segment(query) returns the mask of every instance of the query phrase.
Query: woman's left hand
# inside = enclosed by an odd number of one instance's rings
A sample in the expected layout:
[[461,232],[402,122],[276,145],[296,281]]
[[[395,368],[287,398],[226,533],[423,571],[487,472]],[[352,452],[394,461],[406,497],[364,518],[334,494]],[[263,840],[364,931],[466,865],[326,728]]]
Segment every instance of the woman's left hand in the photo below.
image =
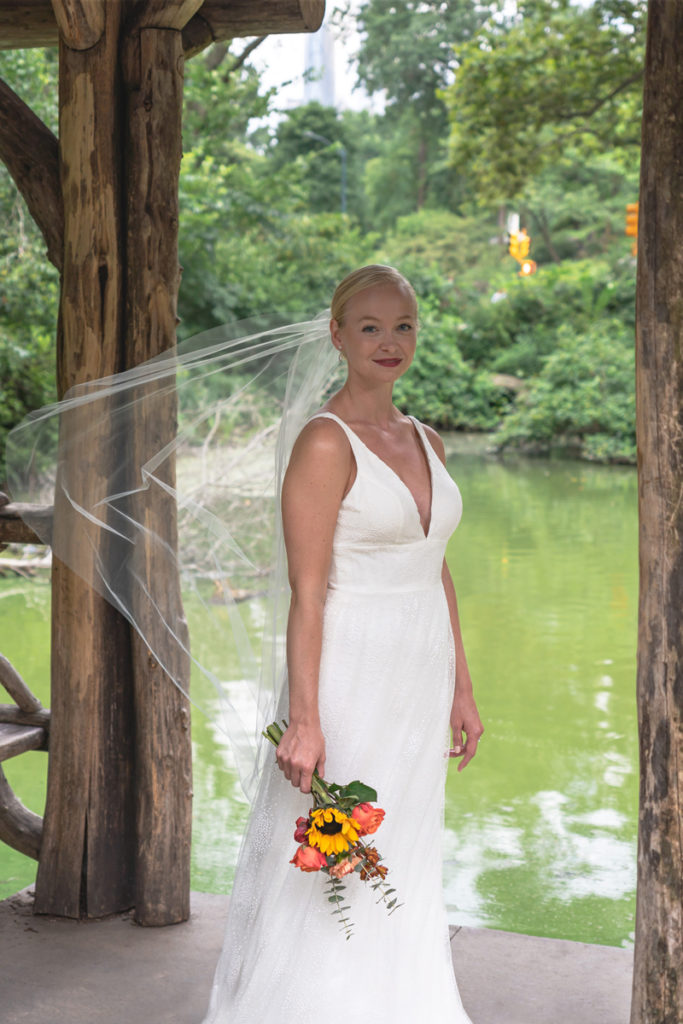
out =
[[[471,691],[461,692],[456,689],[451,712],[450,723],[453,735],[453,745],[449,752],[449,757],[463,757],[458,767],[458,771],[462,771],[476,754],[478,742],[484,730],[473,695]],[[463,744],[463,733],[467,741]]]

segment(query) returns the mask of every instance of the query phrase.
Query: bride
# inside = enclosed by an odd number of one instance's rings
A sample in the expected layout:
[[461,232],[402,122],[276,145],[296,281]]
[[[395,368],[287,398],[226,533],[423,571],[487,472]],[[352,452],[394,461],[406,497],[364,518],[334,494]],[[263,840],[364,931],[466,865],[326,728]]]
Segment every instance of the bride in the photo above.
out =
[[[472,693],[452,580],[444,559],[445,547],[462,514],[459,490],[445,469],[444,447],[436,431],[399,412],[391,401],[394,382],[408,370],[415,353],[418,329],[417,299],[409,282],[392,267],[368,266],[353,272],[340,283],[332,300],[331,341],[347,365],[347,381],[303,427],[294,445],[283,484],[281,508],[291,594],[287,632],[287,683],[277,715],[290,723],[262,775],[237,866],[226,935],[204,1024],[344,1024],[368,1021],[374,1024],[464,1024],[468,1021],[453,974],[441,876],[441,841],[447,757],[460,757],[459,771],[471,761],[483,730]],[[346,891],[355,933],[346,942],[325,896],[322,873],[303,873],[289,862],[296,847],[292,834],[296,817],[309,814],[312,772],[342,784],[358,778],[375,789],[386,815],[377,842],[402,905],[390,916],[376,902],[376,893],[352,874]]]

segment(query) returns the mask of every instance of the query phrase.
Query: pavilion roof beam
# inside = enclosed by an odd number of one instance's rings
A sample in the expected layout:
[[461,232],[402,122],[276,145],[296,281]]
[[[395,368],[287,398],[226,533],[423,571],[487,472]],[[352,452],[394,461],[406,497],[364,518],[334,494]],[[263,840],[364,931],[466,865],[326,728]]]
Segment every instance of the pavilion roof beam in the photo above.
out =
[[183,30],[183,44],[186,57],[191,57],[212,43],[233,38],[316,31],[322,23],[325,9],[325,0],[228,0],[205,0],[201,8]]
[[[146,0],[131,5],[130,17],[142,27],[174,28],[182,30],[183,47],[186,57],[191,57],[212,43],[233,38],[316,31],[321,25],[325,8],[325,0],[203,0],[180,0],[170,3],[159,0]],[[86,49],[98,40],[98,18],[103,7],[102,0],[0,0],[0,49],[9,49],[57,46],[60,28],[68,45],[75,49]]]
[[99,41],[105,27],[104,7],[100,0],[51,0],[56,22],[67,46],[76,50],[86,50],[93,46]]

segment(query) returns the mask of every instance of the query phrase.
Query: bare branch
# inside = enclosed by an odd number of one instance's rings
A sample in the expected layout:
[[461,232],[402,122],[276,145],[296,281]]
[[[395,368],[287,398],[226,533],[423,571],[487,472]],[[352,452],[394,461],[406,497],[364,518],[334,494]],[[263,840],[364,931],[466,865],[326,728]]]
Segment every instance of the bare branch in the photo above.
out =
[[239,56],[235,58],[224,78],[226,81],[230,75],[240,68],[245,62],[250,55],[267,37],[265,36],[259,36],[247,45]]
[[59,176],[58,139],[5,82],[0,79],[0,156],[25,200],[32,216],[44,236],[49,260],[61,271],[63,255],[64,221],[62,197]]
[[580,118],[589,119],[602,107],[613,99],[621,92],[628,88],[632,85],[642,80],[643,76],[642,69],[636,73],[620,82],[613,90],[603,96],[597,98],[595,102],[586,110],[570,111],[560,114],[559,119],[564,121]]

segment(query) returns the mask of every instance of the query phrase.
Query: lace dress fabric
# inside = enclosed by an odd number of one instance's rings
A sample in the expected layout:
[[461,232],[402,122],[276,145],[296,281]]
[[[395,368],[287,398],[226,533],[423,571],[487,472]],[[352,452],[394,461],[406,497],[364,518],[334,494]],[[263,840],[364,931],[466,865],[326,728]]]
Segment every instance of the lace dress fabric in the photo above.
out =
[[296,818],[307,813],[311,799],[292,787],[273,762],[265,769],[243,842],[230,903],[226,936],[204,1024],[416,1024],[469,1024],[454,979],[442,885],[441,847],[449,717],[455,677],[454,642],[440,573],[446,545],[462,514],[460,492],[433,450],[419,422],[413,420],[430,467],[433,503],[426,535],[413,496],[398,475],[332,413],[320,413],[341,425],[351,445],[357,466],[356,479],[342,503],[335,532],[325,609],[319,684],[320,717],[326,741],[326,778],[342,783],[358,778],[375,788],[386,816],[375,838],[402,906],[389,916],[372,889],[355,874],[344,880],[354,935],[347,941],[327,900],[323,873],[303,873],[288,862],[297,848],[292,835]]

